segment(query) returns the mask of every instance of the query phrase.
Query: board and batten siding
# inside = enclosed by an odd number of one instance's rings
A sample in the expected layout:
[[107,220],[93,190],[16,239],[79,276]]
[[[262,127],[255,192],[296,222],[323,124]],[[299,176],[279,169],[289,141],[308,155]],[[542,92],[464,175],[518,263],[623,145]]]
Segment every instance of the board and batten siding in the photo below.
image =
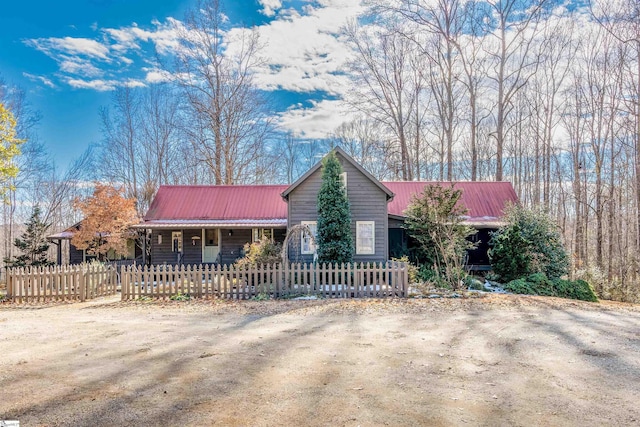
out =
[[[388,257],[388,231],[387,196],[380,188],[359,170],[337,153],[338,158],[344,170],[347,174],[347,195],[350,203],[351,217],[351,228],[354,246],[354,261],[361,262],[386,261]],[[288,221],[289,227],[299,224],[303,221],[317,221],[317,197],[321,184],[322,168],[319,168],[289,193],[288,200]],[[356,221],[375,221],[375,255],[356,255]],[[300,242],[293,242],[289,250],[291,261],[313,262],[313,255],[300,255]]]

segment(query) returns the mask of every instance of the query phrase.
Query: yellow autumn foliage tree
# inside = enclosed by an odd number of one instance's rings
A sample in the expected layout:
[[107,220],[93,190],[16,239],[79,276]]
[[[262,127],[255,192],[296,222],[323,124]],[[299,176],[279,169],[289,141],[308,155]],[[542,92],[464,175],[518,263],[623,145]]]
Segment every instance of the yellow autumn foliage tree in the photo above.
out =
[[135,199],[128,199],[124,197],[122,189],[117,189],[109,185],[96,183],[93,195],[84,199],[77,199],[74,204],[82,213],[84,218],[81,223],[78,231],[74,235],[71,242],[75,247],[81,250],[86,250],[88,254],[97,256],[101,259],[106,259],[109,252],[112,251],[119,255],[127,255],[127,240],[135,236],[129,227],[138,222],[138,217],[135,204]]
[[19,146],[25,141],[17,138],[16,123],[15,117],[7,107],[2,103],[0,103],[0,196],[6,203],[7,199],[6,194],[11,188],[10,179],[16,177],[19,171],[17,167],[13,161],[14,157],[20,154]]

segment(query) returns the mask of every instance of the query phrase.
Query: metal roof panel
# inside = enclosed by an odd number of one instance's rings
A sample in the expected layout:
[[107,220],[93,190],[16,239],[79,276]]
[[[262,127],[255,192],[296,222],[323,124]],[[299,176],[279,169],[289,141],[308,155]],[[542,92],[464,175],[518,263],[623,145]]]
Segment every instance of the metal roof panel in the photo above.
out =
[[465,218],[469,220],[477,219],[484,221],[501,218],[508,203],[518,204],[518,198],[512,185],[508,182],[413,182],[406,181],[402,182],[382,182],[385,186],[395,193],[395,198],[388,203],[388,215],[404,216],[404,211],[408,206],[413,196],[422,192],[425,186],[431,184],[449,186],[453,184],[454,188],[462,190],[461,202],[468,212]]
[[287,205],[280,195],[287,187],[286,185],[248,185],[226,186],[161,186],[156,195],[144,219],[145,221],[164,220],[245,220],[281,219],[287,217]]

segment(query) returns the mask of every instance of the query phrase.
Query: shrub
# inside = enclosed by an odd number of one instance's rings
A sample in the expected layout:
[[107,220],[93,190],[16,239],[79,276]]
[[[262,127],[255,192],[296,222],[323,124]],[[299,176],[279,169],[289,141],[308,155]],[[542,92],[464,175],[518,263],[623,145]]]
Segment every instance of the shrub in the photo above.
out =
[[559,279],[554,282],[557,294],[560,297],[593,302],[597,302],[598,300],[593,288],[589,284],[589,283],[583,280],[576,280],[572,281]]
[[533,295],[552,296],[594,302],[598,301],[597,297],[592,287],[585,280],[577,280],[573,281],[561,279],[552,280],[542,273],[536,273],[523,278],[513,280],[504,285],[505,289],[513,293]]
[[393,261],[406,263],[408,275],[409,283],[414,283],[418,282],[418,275],[419,271],[418,267],[414,264],[410,262],[408,255],[404,255],[399,258],[391,258]]
[[567,274],[569,265],[568,257],[562,243],[561,235],[558,227],[554,220],[546,213],[538,209],[527,209],[515,205],[508,208],[505,215],[506,225],[494,233],[489,243],[490,248],[489,253],[493,270],[499,276],[502,281],[507,282],[536,273],[542,273],[552,280],[558,279],[562,276]]
[[267,264],[275,264],[281,262],[282,247],[281,243],[277,243],[270,239],[264,239],[250,244],[247,243],[244,247],[245,256],[237,261],[236,260],[236,265],[241,266]]
[[460,206],[459,201],[463,192],[452,187],[443,187],[439,185],[427,185],[421,194],[412,197],[410,204],[404,212],[407,218],[405,224],[406,232],[418,242],[419,259],[434,271],[425,279],[439,283],[445,281],[451,287],[457,289],[461,286],[466,274],[463,268],[466,251],[475,246],[466,238],[474,233],[474,229],[462,223],[466,210]]
[[190,294],[186,293],[183,293],[179,291],[177,294],[173,295],[170,296],[170,300],[175,301],[188,301],[191,299]]

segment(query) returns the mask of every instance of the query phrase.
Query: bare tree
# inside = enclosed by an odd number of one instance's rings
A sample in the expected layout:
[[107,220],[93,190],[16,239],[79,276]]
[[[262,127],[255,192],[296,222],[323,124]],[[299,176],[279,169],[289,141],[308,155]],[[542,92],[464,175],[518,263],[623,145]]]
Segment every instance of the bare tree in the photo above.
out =
[[345,28],[345,32],[355,52],[355,59],[349,63],[354,83],[354,90],[346,101],[350,106],[387,127],[397,139],[401,162],[401,178],[410,181],[413,177],[412,159],[409,151],[408,136],[410,132],[411,119],[417,98],[414,88],[414,74],[411,69],[411,57],[414,52],[412,42],[402,35],[402,31],[392,25],[389,29],[377,27],[373,30],[358,27],[355,22]]
[[507,0],[503,1],[490,2],[494,18],[489,22],[495,22],[495,28],[486,31],[493,39],[493,43],[486,45],[487,52],[493,59],[493,72],[489,73],[489,79],[493,81],[495,93],[495,126],[496,154],[495,179],[499,181],[503,180],[503,154],[507,136],[507,122],[512,111],[514,98],[527,84],[538,68],[540,59],[535,53],[535,35],[538,23],[541,17],[546,0]]
[[226,19],[222,12],[219,0],[198,1],[197,6],[187,14],[185,24],[180,33],[180,45],[176,52],[175,73],[176,81],[184,91],[196,124],[197,135],[190,134],[196,155],[210,168],[216,184],[232,184],[249,180],[251,166],[259,155],[272,128],[263,94],[257,90],[253,81],[253,72],[264,62],[259,55],[260,47],[257,32],[250,30],[225,28]]

